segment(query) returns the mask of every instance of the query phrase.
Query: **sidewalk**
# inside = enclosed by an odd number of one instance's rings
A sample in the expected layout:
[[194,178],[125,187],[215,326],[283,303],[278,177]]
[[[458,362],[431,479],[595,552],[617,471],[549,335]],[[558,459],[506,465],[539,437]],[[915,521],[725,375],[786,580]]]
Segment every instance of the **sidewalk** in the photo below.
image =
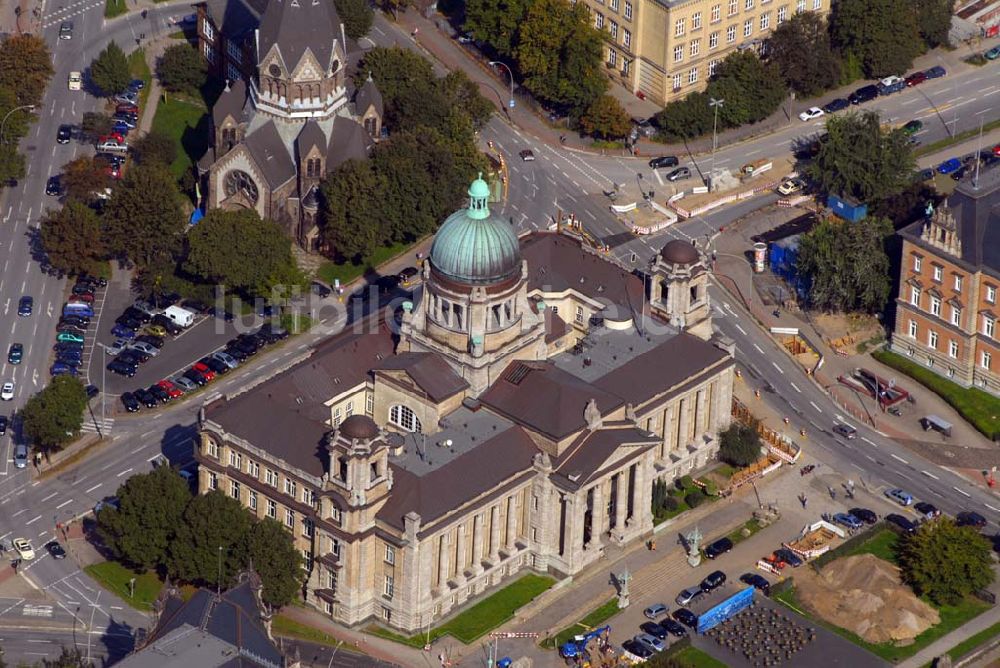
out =
[[919,668],[931,662],[937,657],[941,656],[960,643],[995,624],[1000,622],[1000,606],[995,606],[974,619],[936,641],[908,659],[898,664],[898,668]]

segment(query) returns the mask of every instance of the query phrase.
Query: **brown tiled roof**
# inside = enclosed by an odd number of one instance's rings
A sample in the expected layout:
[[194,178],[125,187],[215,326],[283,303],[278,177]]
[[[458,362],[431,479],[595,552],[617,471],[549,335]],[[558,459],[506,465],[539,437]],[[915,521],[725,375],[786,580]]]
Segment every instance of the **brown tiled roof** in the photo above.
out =
[[440,402],[469,387],[467,381],[457,375],[452,368],[438,354],[422,352],[407,352],[388,357],[375,366],[376,370],[404,370],[420,388],[435,402]]
[[566,334],[569,328],[564,320],[556,313],[551,309],[545,309],[544,313],[545,321],[545,342],[550,343],[557,340]]
[[594,398],[601,413],[605,414],[625,404],[622,399],[600,388],[586,382],[548,362],[526,362],[516,361],[511,363],[487,391],[480,397],[480,401],[501,415],[554,439],[561,439],[586,426],[584,419],[584,411],[589,400]]
[[447,464],[420,476],[393,465],[393,488],[389,500],[378,512],[377,518],[399,529],[403,529],[403,516],[409,512],[417,512],[425,524],[483,494],[495,489],[504,481],[520,472],[531,469],[533,457],[538,450],[526,433],[520,427],[511,427],[456,458]]
[[701,373],[711,366],[729,357],[726,352],[699,338],[687,333],[680,333],[655,348],[628,361],[597,380],[595,386],[604,391],[622,398],[626,402],[638,405]]
[[[637,455],[656,445],[660,441],[657,437],[642,430],[631,426],[620,428],[610,428],[606,427],[594,432],[584,432],[574,443],[570,445],[554,463],[557,476],[563,478],[563,487],[576,488],[588,483],[620,446],[627,444],[634,445],[632,455]],[[615,466],[622,464],[622,460],[616,460]]]
[[371,369],[393,353],[394,344],[391,332],[382,322],[377,331],[336,337],[319,346],[311,357],[249,391],[226,401],[214,402],[207,407],[206,414],[208,419],[218,423],[227,431],[313,475],[323,475],[326,458],[322,444],[325,434],[332,429],[326,423],[330,416],[324,402],[365,380]]

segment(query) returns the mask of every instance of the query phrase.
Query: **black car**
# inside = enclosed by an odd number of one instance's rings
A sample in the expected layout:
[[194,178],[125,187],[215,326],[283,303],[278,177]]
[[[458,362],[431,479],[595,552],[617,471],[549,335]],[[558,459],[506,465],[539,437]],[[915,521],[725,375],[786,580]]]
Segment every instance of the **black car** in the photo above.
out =
[[85,328],[90,326],[90,317],[79,315],[63,315],[60,319],[60,324],[72,326],[76,326]]
[[269,322],[264,324],[260,329],[257,335],[258,338],[262,338],[268,343],[273,343],[288,338],[289,332],[285,329],[279,326]]
[[851,93],[849,97],[850,104],[855,105],[870,101],[878,97],[879,92],[877,85],[868,85],[860,88]]
[[941,511],[934,505],[928,502],[919,502],[914,505],[914,510],[923,515],[925,519],[933,519],[938,517],[941,515]]
[[124,392],[120,398],[122,403],[128,412],[136,412],[140,410],[140,404],[136,397],[130,392]]
[[226,364],[215,358],[210,356],[206,356],[198,361],[206,366],[218,375],[222,375],[228,372],[229,368]]
[[631,654],[644,660],[653,656],[653,651],[633,639],[625,641],[622,645],[622,647]]
[[191,368],[182,373],[183,377],[187,378],[199,386],[205,386],[208,382],[207,378],[201,373],[195,369]]
[[850,106],[850,102],[846,99],[842,98],[836,98],[822,107],[823,111],[828,114],[836,112],[847,108]]
[[144,324],[149,323],[151,319],[150,315],[131,306],[126,308],[122,315],[139,321]]
[[894,525],[906,533],[914,533],[917,527],[912,521],[898,514],[892,513],[886,515],[883,519],[887,522]]
[[156,314],[151,320],[151,324],[161,326],[171,335],[175,336],[181,333],[182,329],[181,327],[165,316],[161,314]]
[[139,401],[148,408],[153,408],[157,406],[158,402],[155,396],[146,390],[140,389],[133,393],[137,400]]
[[119,354],[116,359],[126,364],[133,366],[137,366],[148,361],[148,357],[139,351],[134,349],[128,349]]
[[19,343],[14,343],[9,347],[8,356],[8,364],[17,365],[22,362],[24,349],[23,348],[23,344]]
[[739,578],[742,583],[752,586],[765,595],[769,595],[770,587],[769,581],[761,575],[754,573],[745,573]]
[[332,293],[331,289],[325,285],[317,282],[313,282],[310,287],[311,291],[318,296],[322,298],[329,297]]
[[18,310],[18,316],[28,316],[32,315],[33,309],[33,298],[30,296],[22,296],[19,301]]
[[181,305],[182,307],[202,314],[207,313],[213,308],[203,302],[196,300],[184,300]]
[[665,617],[659,624],[665,628],[669,633],[675,636],[680,637],[687,635],[687,629],[682,625],[670,617]]
[[224,350],[225,353],[231,356],[241,363],[247,360],[249,356],[244,350],[234,345],[230,346],[227,346]]
[[168,392],[157,384],[148,387],[146,391],[157,399],[161,403],[168,403],[170,400],[170,396]]
[[938,78],[942,77],[946,75],[946,71],[944,67],[938,66],[933,67],[924,71],[924,75],[929,79]]
[[161,337],[150,334],[144,334],[139,336],[134,340],[137,342],[144,342],[158,349],[162,349],[165,340]]
[[91,283],[87,282],[78,282],[72,287],[72,293],[76,295],[81,295],[88,294],[93,295],[97,289]]
[[78,351],[65,351],[58,354],[55,361],[61,362],[70,366],[74,366],[79,367],[82,363],[82,354]]
[[723,537],[704,548],[704,555],[710,559],[713,559],[732,550],[733,544],[730,539]]
[[4,435],[7,430],[9,421],[7,416],[0,416],[0,436]]
[[62,144],[68,144],[72,138],[73,130],[71,125],[64,124],[59,126],[57,133],[57,143]]
[[47,180],[45,192],[47,196],[55,196],[57,197],[62,195],[61,179],[59,175],[53,175]]
[[66,553],[63,548],[57,541],[53,540],[46,544],[46,548],[52,558],[57,559],[63,559],[66,557]]
[[987,521],[983,516],[976,512],[972,511],[962,511],[956,517],[956,524],[959,526],[970,526],[979,529],[986,527]]
[[85,389],[86,394],[88,399],[92,399],[96,397],[100,393],[100,389],[94,385],[87,385]]
[[851,508],[848,513],[866,524],[874,524],[878,521],[878,517],[876,513],[868,509],[862,508]]
[[57,353],[64,351],[71,351],[73,350],[82,351],[84,347],[84,344],[75,342],[58,342],[53,346],[53,350]]
[[648,163],[650,168],[655,169],[670,167],[675,167],[679,165],[679,159],[675,156],[659,156],[661,157],[652,158]]
[[136,374],[137,366],[128,364],[120,360],[115,359],[106,366],[107,370],[122,376],[132,377]]
[[142,322],[134,318],[127,315],[122,315],[115,319],[115,324],[119,324],[128,329],[135,331],[141,328]]
[[803,564],[804,560],[788,548],[782,548],[775,550],[774,554],[783,561],[794,568],[797,568]]
[[668,635],[667,629],[663,626],[655,622],[649,621],[651,622],[646,622],[640,625],[640,628],[643,632],[662,640],[666,639]]
[[77,278],[77,284],[87,284],[98,287],[106,287],[108,283],[106,278],[100,277],[95,277],[83,274]]
[[261,345],[261,341],[255,337],[250,335],[241,335],[241,336],[229,342],[228,347],[234,347],[243,351],[249,356],[255,355]]
[[716,571],[711,573],[702,580],[700,587],[703,592],[708,593],[724,585],[726,581],[726,576],[724,572],[720,571]]
[[673,612],[672,617],[679,622],[690,628],[694,628],[697,626],[698,618],[693,612],[685,608],[680,608]]

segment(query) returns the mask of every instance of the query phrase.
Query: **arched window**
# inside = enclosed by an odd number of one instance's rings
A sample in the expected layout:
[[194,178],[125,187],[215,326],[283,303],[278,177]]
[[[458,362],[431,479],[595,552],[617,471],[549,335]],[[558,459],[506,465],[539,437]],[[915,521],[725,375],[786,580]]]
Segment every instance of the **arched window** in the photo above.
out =
[[395,405],[390,408],[389,417],[389,422],[394,425],[408,432],[421,432],[421,423],[412,410],[408,407],[404,405]]
[[364,127],[367,133],[372,137],[376,137],[377,133],[377,120],[373,117],[370,116],[364,119]]

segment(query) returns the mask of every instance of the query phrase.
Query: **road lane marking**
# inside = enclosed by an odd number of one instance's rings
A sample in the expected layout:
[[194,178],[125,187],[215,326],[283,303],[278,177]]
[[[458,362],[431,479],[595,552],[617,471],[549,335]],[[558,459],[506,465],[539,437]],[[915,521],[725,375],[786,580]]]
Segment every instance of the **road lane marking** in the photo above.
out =
[[796,392],[801,393],[801,389],[793,382],[790,383],[791,386]]
[[811,401],[810,400],[810,405],[818,412],[822,414],[822,412],[823,412],[815,402]]
[[971,498],[971,495],[963,490],[962,490],[956,486],[954,486],[951,488],[968,498]]
[[85,493],[89,493],[95,490],[100,487],[103,483],[99,483],[85,490]]
[[935,480],[939,480],[939,477],[927,471],[924,470],[920,472],[922,473],[922,474]]
[[780,372],[778,373],[784,374],[784,371],[773,361],[772,360],[772,365]]
[[763,350],[758,344],[754,343],[753,345],[756,350],[761,354],[765,354]]
[[908,461],[904,459],[893,453],[891,453],[890,456],[900,462],[904,464],[908,464]]
[[43,517],[40,515],[26,522],[26,526],[30,525]]
[[877,444],[866,437],[862,437],[861,440],[877,448],[878,446]]
[[28,511],[26,510],[28,509],[23,509],[13,514],[12,517],[16,517]]
[[73,502],[73,499],[69,499],[56,506],[57,510],[62,508],[67,505]]
[[740,331],[743,336],[747,336],[747,332],[739,325],[738,324],[734,324],[735,327]]
[[985,506],[991,510],[992,510],[996,512],[1000,512],[1000,509],[996,508],[991,505],[987,503],[984,503]]

